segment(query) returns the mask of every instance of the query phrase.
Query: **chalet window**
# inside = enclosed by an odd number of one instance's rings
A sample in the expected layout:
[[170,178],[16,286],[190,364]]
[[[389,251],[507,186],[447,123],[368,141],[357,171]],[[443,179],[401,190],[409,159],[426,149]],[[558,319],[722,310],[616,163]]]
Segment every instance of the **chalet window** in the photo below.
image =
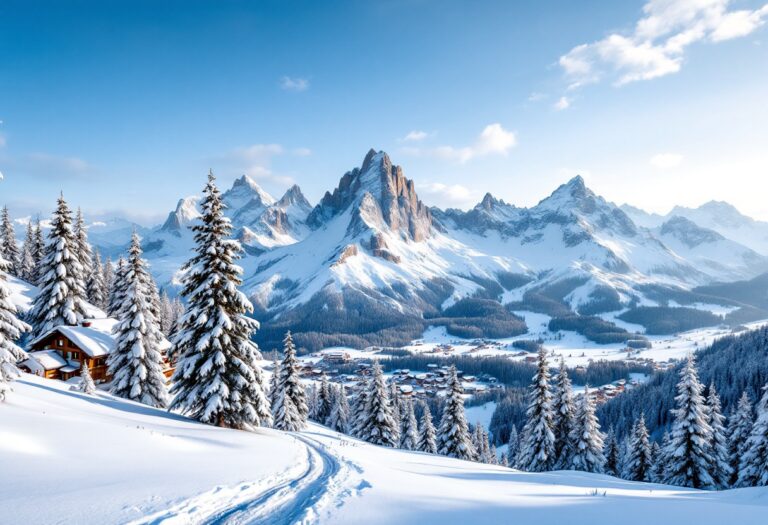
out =
[[62,339],[58,339],[57,342],[57,346],[62,347],[64,346],[64,340]]

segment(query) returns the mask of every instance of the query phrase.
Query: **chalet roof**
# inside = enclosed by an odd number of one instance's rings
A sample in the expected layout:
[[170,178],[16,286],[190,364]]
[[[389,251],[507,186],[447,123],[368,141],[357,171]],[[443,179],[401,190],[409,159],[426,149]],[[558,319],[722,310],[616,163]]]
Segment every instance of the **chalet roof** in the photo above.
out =
[[45,370],[56,370],[68,365],[68,363],[59,353],[54,350],[45,350],[41,351],[31,352],[27,354],[29,357],[20,363],[29,367],[30,368],[37,368],[36,366],[30,365],[30,361],[33,360],[41,367]]
[[90,327],[76,326],[67,326],[63,325],[54,328],[45,333],[28,344],[30,348],[56,332],[66,337],[80,349],[91,357],[99,357],[107,355],[113,351],[116,345],[114,336],[108,333]]

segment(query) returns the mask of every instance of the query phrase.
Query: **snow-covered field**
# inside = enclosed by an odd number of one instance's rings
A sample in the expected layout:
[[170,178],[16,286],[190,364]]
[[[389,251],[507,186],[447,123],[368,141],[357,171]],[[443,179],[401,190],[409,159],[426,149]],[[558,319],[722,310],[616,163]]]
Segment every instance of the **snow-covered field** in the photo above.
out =
[[24,375],[0,410],[0,522],[19,524],[75,523],[80,524],[132,523],[137,524],[257,523],[392,524],[603,524],[694,523],[698,525],[731,523],[761,524],[768,510],[768,488],[745,489],[715,493],[628,482],[605,476],[571,472],[533,474],[424,454],[375,447],[315,425],[296,435],[264,429],[250,433],[204,426],[178,416],[114,398],[102,392],[93,397],[70,391],[63,383]]

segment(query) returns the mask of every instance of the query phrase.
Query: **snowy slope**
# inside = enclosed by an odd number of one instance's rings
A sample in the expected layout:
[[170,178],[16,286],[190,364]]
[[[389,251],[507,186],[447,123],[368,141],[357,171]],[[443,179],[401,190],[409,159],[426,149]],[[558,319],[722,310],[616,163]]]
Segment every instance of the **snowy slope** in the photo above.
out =
[[64,523],[93,524],[129,523],[140,524],[254,523],[401,524],[588,524],[621,522],[627,524],[688,523],[720,525],[724,523],[763,524],[768,504],[768,488],[754,488],[715,493],[622,481],[607,476],[570,472],[533,474],[424,454],[375,447],[314,425],[300,434],[287,434],[265,429],[250,433],[205,426],[168,413],[117,399],[101,392],[92,397],[67,390],[64,384],[24,375],[0,410],[0,458],[4,473],[0,478],[0,514],[3,522],[34,524]]

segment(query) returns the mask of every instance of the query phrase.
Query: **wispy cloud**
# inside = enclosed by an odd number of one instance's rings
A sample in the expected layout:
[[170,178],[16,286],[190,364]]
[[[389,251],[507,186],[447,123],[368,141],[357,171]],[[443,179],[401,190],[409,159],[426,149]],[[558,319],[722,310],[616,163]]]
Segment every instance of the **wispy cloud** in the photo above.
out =
[[275,157],[289,155],[299,157],[311,156],[311,150],[305,147],[289,148],[277,143],[265,143],[263,144],[255,144],[236,148],[223,155],[209,160],[215,166],[220,166],[227,170],[246,175],[256,180],[268,181],[283,185],[289,185],[295,182],[293,178],[287,175],[275,173],[271,167],[272,161]]
[[307,90],[310,86],[309,80],[305,78],[297,77],[283,76],[280,80],[280,85],[281,89],[288,91],[298,92],[302,92]]
[[671,169],[679,166],[683,160],[683,155],[676,153],[660,153],[651,157],[650,161],[649,161],[652,166],[659,169]]
[[571,104],[571,99],[565,96],[562,96],[553,104],[553,108],[558,111],[561,111],[569,108]]
[[401,141],[408,142],[416,142],[421,141],[427,138],[430,134],[424,131],[418,130],[412,130],[401,139]]
[[58,181],[76,178],[85,178],[94,176],[96,172],[95,168],[86,161],[77,157],[71,157],[61,156],[44,153],[33,153],[25,155],[10,157],[3,159],[5,173],[53,181]]
[[730,9],[730,0],[650,0],[643,7],[643,17],[637,21],[632,31],[622,34],[617,32],[595,42],[576,46],[558,60],[572,88],[591,83],[607,80],[618,86],[637,81],[652,79],[679,72],[682,66],[687,48],[697,42],[716,43],[748,35],[764,24],[768,16],[768,4],[753,10],[748,9],[736,10]]
[[512,132],[505,129],[498,123],[487,125],[473,144],[469,146],[459,147],[444,145],[429,148],[413,147],[402,148],[403,153],[419,156],[428,156],[465,163],[473,159],[490,155],[506,155],[517,143],[516,135]]

